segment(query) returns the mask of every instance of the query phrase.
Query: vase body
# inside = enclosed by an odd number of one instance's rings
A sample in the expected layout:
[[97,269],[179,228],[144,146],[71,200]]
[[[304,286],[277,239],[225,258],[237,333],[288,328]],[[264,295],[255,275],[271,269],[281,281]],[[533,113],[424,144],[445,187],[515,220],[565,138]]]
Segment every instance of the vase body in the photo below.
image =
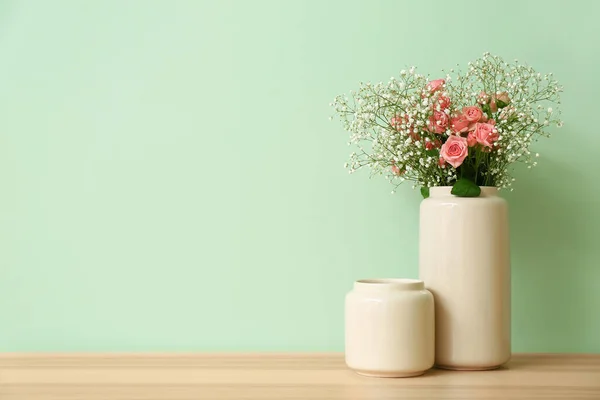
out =
[[420,375],[433,366],[434,360],[434,300],[432,294],[425,289],[422,281],[410,279],[375,279],[356,281],[353,290],[347,294],[345,306],[345,353],[347,366],[362,375],[382,377],[407,377]]
[[469,198],[452,196],[450,187],[432,187],[430,191],[430,197],[422,201],[420,209],[419,266],[420,278],[434,295],[435,305],[436,366],[449,369],[468,370],[495,369],[509,360],[511,354],[510,293],[510,266],[508,220],[508,210],[506,201],[497,195],[497,188],[483,186],[480,197]]

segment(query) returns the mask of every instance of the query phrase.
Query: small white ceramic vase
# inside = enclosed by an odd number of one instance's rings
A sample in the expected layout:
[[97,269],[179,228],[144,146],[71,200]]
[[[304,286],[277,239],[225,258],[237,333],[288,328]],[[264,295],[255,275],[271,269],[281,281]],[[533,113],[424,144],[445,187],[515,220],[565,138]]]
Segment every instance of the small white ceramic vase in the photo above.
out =
[[496,368],[509,360],[511,354],[510,325],[510,275],[508,213],[506,201],[497,195],[497,188],[484,186],[479,197],[469,198],[452,196],[450,187],[431,187],[430,197],[422,201],[420,209],[420,249],[419,260],[420,278],[435,297],[436,339],[436,366],[448,369],[467,370],[483,370]]
[[347,366],[362,375],[381,377],[408,377],[420,375],[433,366],[434,360],[434,303],[432,294],[425,289],[422,281],[410,279],[373,279],[356,281],[353,290],[347,293],[345,307],[345,356]]

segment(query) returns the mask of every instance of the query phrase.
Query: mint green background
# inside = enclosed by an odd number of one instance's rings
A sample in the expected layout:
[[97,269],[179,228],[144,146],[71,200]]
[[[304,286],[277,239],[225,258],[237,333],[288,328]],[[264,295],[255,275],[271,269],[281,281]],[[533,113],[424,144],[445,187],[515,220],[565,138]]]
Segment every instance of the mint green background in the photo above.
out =
[[553,72],[564,85],[564,128],[534,147],[542,154],[538,169],[517,171],[516,190],[510,194],[513,274],[513,351],[600,352],[600,270],[598,169],[600,165],[598,121],[599,2],[579,1],[336,1],[4,0],[0,6],[0,351],[195,351],[244,350],[319,351],[343,349],[343,298],[355,279],[369,277],[417,277],[418,193],[406,185],[393,197],[389,183],[362,173],[350,177],[342,167],[350,150],[339,122],[328,122],[332,97],[355,88],[360,80],[385,80],[414,63],[426,74],[476,58],[486,51],[528,62],[542,72]]

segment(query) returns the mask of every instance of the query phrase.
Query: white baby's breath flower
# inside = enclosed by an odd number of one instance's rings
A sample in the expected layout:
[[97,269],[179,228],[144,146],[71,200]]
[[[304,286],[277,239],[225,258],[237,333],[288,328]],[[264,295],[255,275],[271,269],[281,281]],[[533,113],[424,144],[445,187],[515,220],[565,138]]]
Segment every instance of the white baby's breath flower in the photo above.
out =
[[[337,96],[331,105],[339,116],[343,126],[350,134],[350,144],[356,146],[357,151],[344,166],[352,173],[365,166],[370,167],[374,174],[389,176],[396,185],[407,179],[419,186],[451,185],[457,177],[459,171],[446,164],[444,169],[439,166],[439,148],[453,133],[449,124],[442,134],[429,132],[430,119],[434,110],[443,111],[449,120],[461,113],[462,107],[474,105],[486,79],[488,86],[494,86],[497,93],[508,92],[509,102],[491,116],[496,122],[497,138],[489,156],[481,157],[487,164],[487,183],[505,189],[513,183],[508,164],[522,160],[529,168],[537,165],[531,158],[530,145],[539,136],[548,136],[547,127],[551,125],[562,126],[563,122],[552,115],[560,115],[545,103],[560,104],[558,96],[562,89],[550,74],[543,75],[543,80],[532,68],[516,63],[506,63],[496,56],[487,55],[469,64],[467,73],[454,76],[445,73],[446,86],[439,92],[430,93],[427,88],[428,78],[416,73],[414,67],[401,71],[398,79],[391,77],[388,83],[362,83],[357,91],[351,91],[350,96]],[[443,110],[437,100],[442,95],[451,99],[451,106]],[[392,164],[406,173],[400,177],[390,173]],[[469,148],[469,157],[473,157],[480,147]],[[439,128],[444,123],[436,119],[435,126]],[[548,99],[543,103],[537,102],[538,98]],[[530,85],[533,78],[536,86]]]

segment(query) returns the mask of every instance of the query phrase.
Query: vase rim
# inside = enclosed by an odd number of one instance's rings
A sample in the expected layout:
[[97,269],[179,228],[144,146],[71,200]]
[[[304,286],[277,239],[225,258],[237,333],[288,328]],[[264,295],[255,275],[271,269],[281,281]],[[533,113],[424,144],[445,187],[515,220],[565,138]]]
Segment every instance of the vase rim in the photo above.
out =
[[[450,196],[455,197],[457,196],[451,194],[452,186],[437,186],[429,188],[430,197]],[[498,194],[498,188],[494,186],[480,186],[481,192],[479,197],[494,196]]]
[[403,278],[377,278],[375,279],[363,279],[357,280],[354,284],[354,288],[358,290],[376,291],[403,290],[424,290],[424,284],[423,280]]

